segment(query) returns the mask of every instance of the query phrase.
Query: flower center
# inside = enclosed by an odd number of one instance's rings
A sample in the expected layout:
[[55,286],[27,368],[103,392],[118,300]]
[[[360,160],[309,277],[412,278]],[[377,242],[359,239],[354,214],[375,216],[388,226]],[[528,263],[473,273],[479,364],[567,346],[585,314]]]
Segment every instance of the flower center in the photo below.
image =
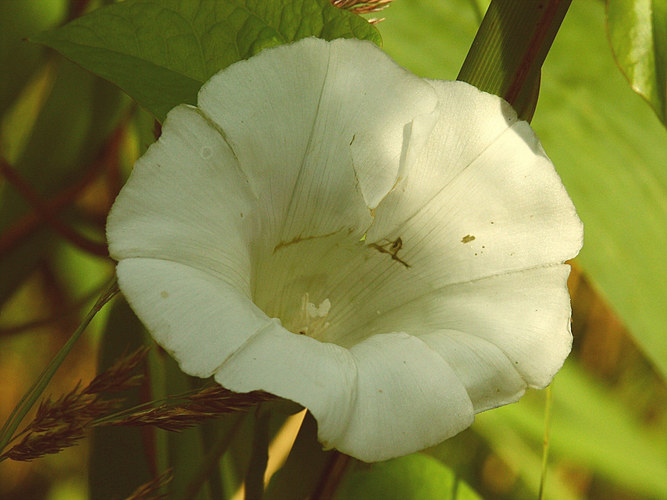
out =
[[291,330],[296,333],[310,336],[316,338],[329,327],[330,323],[326,319],[331,308],[331,301],[327,298],[318,305],[310,302],[308,293],[303,295],[301,305],[299,316],[294,323],[294,328]]

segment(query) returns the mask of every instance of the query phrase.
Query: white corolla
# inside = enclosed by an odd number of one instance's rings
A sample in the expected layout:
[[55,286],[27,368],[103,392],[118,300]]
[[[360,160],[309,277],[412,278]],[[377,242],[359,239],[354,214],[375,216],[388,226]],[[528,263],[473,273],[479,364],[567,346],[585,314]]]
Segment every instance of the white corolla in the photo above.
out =
[[184,372],[201,377],[213,376],[223,387],[240,392],[263,390],[302,404],[316,417],[320,442],[365,461],[376,461],[407,454],[441,442],[469,426],[478,412],[516,401],[528,387],[546,387],[571,350],[570,305],[566,282],[570,267],[563,262],[577,255],[582,243],[582,225],[558,176],[530,127],[501,99],[461,82],[425,80],[407,72],[371,43],[354,40],[325,41],[312,38],[270,49],[217,73],[200,90],[197,107],[181,105],[169,112],[159,140],[139,159],[108,218],[108,239],[122,291],[155,340],[176,358]]

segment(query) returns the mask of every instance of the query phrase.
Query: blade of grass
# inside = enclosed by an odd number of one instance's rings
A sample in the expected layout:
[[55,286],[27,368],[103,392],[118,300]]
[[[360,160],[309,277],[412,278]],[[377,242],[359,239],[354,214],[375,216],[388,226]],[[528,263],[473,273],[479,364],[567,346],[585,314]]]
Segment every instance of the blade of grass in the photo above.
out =
[[538,500],[542,500],[546,481],[550,436],[551,417],[552,409],[552,386],[550,385],[546,388],[545,416],[543,446],[542,465],[539,490],[538,496]]
[[16,406],[0,432],[0,452],[7,446],[21,422],[40,396],[62,363],[94,317],[102,308],[102,307],[114,297],[119,290],[116,279],[115,279],[108,288],[98,299],[77,329],[48,365],[33,385],[25,394]]

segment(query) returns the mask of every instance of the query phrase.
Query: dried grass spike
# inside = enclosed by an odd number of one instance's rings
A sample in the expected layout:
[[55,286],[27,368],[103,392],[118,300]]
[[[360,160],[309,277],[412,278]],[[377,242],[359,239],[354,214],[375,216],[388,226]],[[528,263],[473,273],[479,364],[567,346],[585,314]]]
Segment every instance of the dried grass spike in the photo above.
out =
[[216,414],[191,410],[183,406],[173,406],[164,405],[151,409],[133,413],[119,420],[104,422],[100,425],[125,426],[154,426],[168,431],[177,432],[184,430],[216,416]]
[[273,395],[260,391],[242,394],[233,392],[218,385],[206,386],[198,392],[179,398],[179,402],[171,401],[152,408],[129,412],[123,412],[119,416],[99,421],[94,425],[125,426],[155,426],[165,430],[177,432],[201,423],[206,420],[227,414],[246,410],[264,401],[275,399]]
[[92,420],[108,413],[118,407],[120,400],[100,400],[94,395],[78,393],[73,391],[54,401],[49,398],[41,402],[35,418],[25,430],[32,432],[47,432],[54,428],[64,425],[84,425]]
[[243,411],[264,401],[275,399],[275,396],[262,391],[255,391],[248,393],[236,393],[218,385],[214,385],[205,387],[197,393],[192,395],[187,398],[189,401],[188,408],[195,411],[215,413],[222,414]]
[[57,453],[68,447],[73,446],[80,439],[84,436],[84,427],[75,423],[66,425],[51,429],[47,432],[40,433],[36,432],[30,432],[25,435],[22,440],[0,456],[1,459],[6,457],[16,461],[30,461],[48,454],[52,454]]
[[93,379],[83,391],[83,393],[90,394],[99,394],[104,392],[111,393],[124,391],[140,384],[143,379],[143,374],[133,374],[134,370],[143,362],[150,348],[146,346],[143,346],[128,355],[124,355],[117,360],[106,370]]
[[154,500],[166,497],[166,494],[159,493],[159,490],[173,480],[173,469],[170,468],[152,480],[136,488],[125,500]]

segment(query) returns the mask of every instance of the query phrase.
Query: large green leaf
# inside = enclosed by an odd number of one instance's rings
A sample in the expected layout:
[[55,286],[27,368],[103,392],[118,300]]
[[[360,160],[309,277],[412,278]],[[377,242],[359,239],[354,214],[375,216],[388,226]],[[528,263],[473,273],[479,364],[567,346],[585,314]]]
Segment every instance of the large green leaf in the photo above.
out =
[[607,0],[607,23],[609,38],[617,63],[634,90],[648,102],[662,121],[667,125],[667,0]]
[[563,179],[585,225],[585,243],[579,259],[584,270],[627,325],[644,353],[667,379],[667,315],[664,308],[667,303],[667,223],[667,132],[642,100],[629,89],[616,68],[605,39],[602,5],[592,1],[574,2],[544,68],[541,98],[533,125]]
[[[553,405],[550,438],[551,453],[555,460],[561,459],[570,463],[575,463],[644,498],[663,498],[666,491],[667,479],[667,444],[661,431],[648,429],[632,411],[624,406],[614,393],[587,375],[572,362],[568,362],[557,376],[553,388]],[[544,427],[544,396],[542,392],[531,391],[519,403],[483,413],[477,416],[473,429],[485,436],[495,448],[502,449],[507,438],[504,428],[517,430],[535,450],[540,450]],[[518,467],[525,466],[517,461],[530,459],[525,453],[522,457],[509,457],[510,461]],[[532,484],[536,487],[538,483],[536,478]]]
[[335,496],[339,500],[354,498],[361,498],[391,500],[478,500],[482,499],[467,484],[459,480],[453,472],[435,458],[422,454],[415,454],[364,467],[360,467],[346,478]]
[[[579,258],[584,270],[627,325],[648,358],[667,378],[667,317],[664,306],[667,302],[667,280],[656,278],[667,276],[667,226],[664,222],[667,216],[667,134],[655,116],[627,86],[615,66],[605,39],[603,5],[592,0],[573,2],[543,68],[542,89],[533,124],[573,199],[585,226],[585,244]],[[420,0],[402,0],[386,11],[386,21],[380,24],[386,50],[399,62],[422,76],[454,79],[475,34],[475,17],[467,2],[459,0],[437,3]]]
[[312,36],[328,39],[350,36],[380,42],[378,31],[363,19],[346,11],[335,8],[326,0],[196,0],[185,2],[178,0],[128,0],[95,11],[56,30],[36,36],[33,40],[48,45],[89,70],[115,83],[162,121],[171,108],[180,103],[194,104],[199,87],[215,73],[235,62],[250,57],[265,48]]

